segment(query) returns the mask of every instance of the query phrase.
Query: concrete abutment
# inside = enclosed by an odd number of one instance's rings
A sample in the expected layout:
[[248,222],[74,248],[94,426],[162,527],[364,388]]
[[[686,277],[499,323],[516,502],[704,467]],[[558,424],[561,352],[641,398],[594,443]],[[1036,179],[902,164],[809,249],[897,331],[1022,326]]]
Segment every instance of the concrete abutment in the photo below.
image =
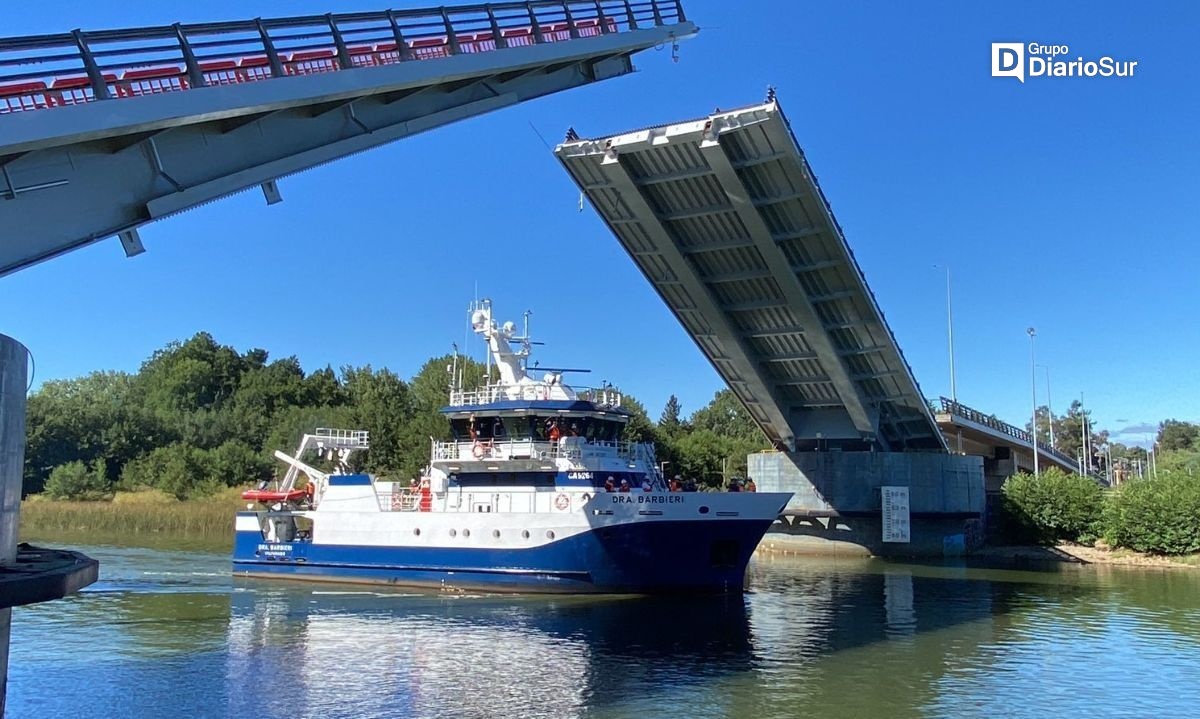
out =
[[[748,459],[748,473],[760,491],[795,493],[782,518],[758,545],[768,551],[820,554],[866,554],[879,556],[920,557],[960,556],[977,548],[984,540],[986,500],[983,457],[926,453],[835,452],[774,452],[751,454]],[[882,497],[880,488],[884,486],[909,487],[911,541],[907,543],[882,542]]]

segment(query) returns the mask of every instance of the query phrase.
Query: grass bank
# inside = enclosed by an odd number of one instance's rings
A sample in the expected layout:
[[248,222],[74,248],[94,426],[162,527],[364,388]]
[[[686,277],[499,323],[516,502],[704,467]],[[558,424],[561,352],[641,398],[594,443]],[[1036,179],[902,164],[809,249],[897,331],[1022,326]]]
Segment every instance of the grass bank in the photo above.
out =
[[126,493],[118,492],[111,501],[82,501],[52,500],[40,497],[28,498],[21,506],[20,537],[22,541],[32,541],[86,544],[114,544],[158,547],[166,545],[216,549],[231,546],[234,513],[246,505],[240,497],[241,488],[231,488],[210,497],[181,501],[155,490]]

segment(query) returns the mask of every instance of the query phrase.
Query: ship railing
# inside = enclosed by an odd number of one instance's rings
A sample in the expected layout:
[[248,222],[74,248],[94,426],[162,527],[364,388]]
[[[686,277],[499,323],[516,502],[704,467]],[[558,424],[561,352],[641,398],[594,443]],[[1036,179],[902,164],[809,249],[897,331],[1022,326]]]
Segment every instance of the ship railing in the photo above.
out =
[[407,488],[388,491],[379,491],[377,495],[381,511],[418,511],[421,498],[419,491]]
[[531,439],[512,439],[461,441],[433,441],[431,454],[434,460],[484,461],[489,460],[552,460],[563,458],[574,461],[615,457],[624,460],[642,459],[642,444],[624,441],[589,441],[584,438],[565,437],[555,442]]
[[615,388],[610,386],[596,388],[561,385],[538,384],[506,385],[493,384],[469,390],[452,390],[450,394],[449,406],[465,406],[489,404],[502,401],[580,400],[592,402],[598,406],[609,407],[621,407],[622,394]]
[[322,443],[325,447],[369,449],[369,432],[362,430],[349,430],[330,428],[317,428],[315,436],[318,442]]
[[208,86],[222,86],[428,60],[594,37],[687,21],[679,0],[533,0],[469,5],[162,26],[0,38],[0,115],[94,102],[187,91]]

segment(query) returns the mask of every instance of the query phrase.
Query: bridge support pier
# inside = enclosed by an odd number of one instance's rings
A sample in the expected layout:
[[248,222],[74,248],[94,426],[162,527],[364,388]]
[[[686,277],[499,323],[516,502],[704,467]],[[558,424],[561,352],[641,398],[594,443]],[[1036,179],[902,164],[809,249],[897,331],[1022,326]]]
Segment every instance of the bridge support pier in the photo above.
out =
[[19,517],[24,466],[25,430],[25,409],[28,355],[25,347],[10,337],[0,334],[0,719],[4,716],[12,607],[60,598],[94,582],[98,573],[98,562],[81,554],[64,550],[45,550],[18,543]]
[[[761,491],[794,492],[781,521],[764,538],[759,547],[776,551],[818,554],[866,554],[878,556],[936,557],[959,556],[981,545],[985,527],[985,494],[983,461],[981,457],[941,454],[860,452],[757,453],[748,457],[748,473]],[[907,543],[883,543],[880,486],[908,486],[911,518],[911,541]]]

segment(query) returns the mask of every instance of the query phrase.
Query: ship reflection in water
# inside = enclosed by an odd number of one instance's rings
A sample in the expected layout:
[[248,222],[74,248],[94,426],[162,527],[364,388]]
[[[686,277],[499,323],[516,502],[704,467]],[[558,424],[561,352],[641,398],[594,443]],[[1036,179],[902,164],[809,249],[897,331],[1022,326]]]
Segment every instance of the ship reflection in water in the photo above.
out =
[[[339,716],[351,701],[356,716],[576,716],[591,708],[618,703],[626,707],[641,692],[661,702],[663,689],[701,691],[714,678],[751,668],[752,656],[746,599],[742,596],[675,599],[648,597],[502,597],[478,595],[442,596],[308,587],[265,592],[263,584],[249,580],[235,588],[229,632],[229,716]],[[247,677],[263,677],[261,686],[245,681]]]

